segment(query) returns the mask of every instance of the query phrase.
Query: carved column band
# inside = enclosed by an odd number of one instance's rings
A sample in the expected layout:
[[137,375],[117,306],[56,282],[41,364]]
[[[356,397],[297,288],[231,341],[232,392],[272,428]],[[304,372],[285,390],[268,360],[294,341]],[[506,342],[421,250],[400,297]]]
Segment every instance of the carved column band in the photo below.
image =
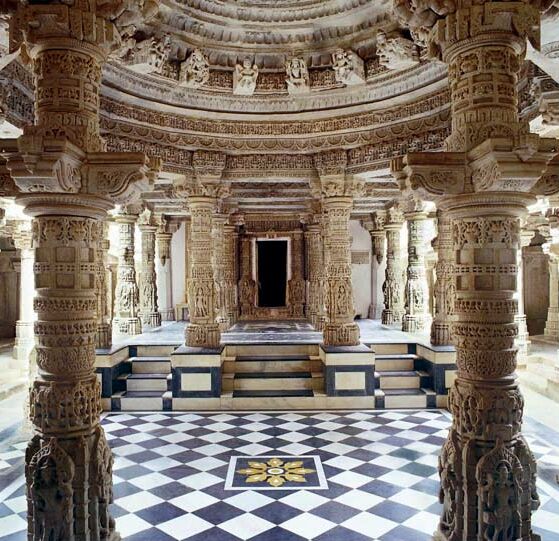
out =
[[188,199],[191,216],[190,241],[190,275],[188,297],[190,322],[187,327],[186,338],[187,346],[217,348],[220,342],[220,331],[216,319],[216,294],[214,284],[214,274],[212,264],[212,215],[216,206],[216,198],[204,196],[192,196]]

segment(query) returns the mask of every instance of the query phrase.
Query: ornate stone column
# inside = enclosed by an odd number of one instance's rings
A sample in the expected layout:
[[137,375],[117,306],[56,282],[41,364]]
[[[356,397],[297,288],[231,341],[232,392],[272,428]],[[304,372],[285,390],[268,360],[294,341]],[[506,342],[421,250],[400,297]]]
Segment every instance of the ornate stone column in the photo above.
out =
[[323,287],[324,269],[323,246],[320,221],[308,224],[305,236],[307,242],[308,260],[308,281],[307,316],[314,328],[318,331],[322,331],[324,323],[324,298]]
[[99,245],[103,235],[103,220],[114,203],[123,204],[150,188],[148,159],[142,154],[105,153],[99,133],[99,90],[101,82],[101,67],[116,39],[114,26],[96,12],[95,2],[69,3],[18,3],[13,27],[20,29],[33,64],[35,95],[35,125],[27,126],[19,139],[0,140],[0,152],[17,187],[16,200],[34,220],[32,229],[36,296],[33,304],[38,317],[35,326],[38,372],[30,392],[30,416],[36,429],[25,453],[28,510],[28,541],[60,540],[77,541],[115,541],[120,538],[108,509],[112,499],[112,456],[100,423],[100,383],[94,371],[97,321],[96,275],[99,263]]
[[171,243],[173,234],[168,229],[168,224],[166,218],[161,216],[159,221],[159,225],[156,232],[156,249],[157,255],[155,263],[158,288],[158,295],[159,309],[162,321],[173,321],[175,318],[173,306],[172,281],[171,260]]
[[219,152],[203,151],[195,151],[193,158],[194,178],[186,188],[189,194],[188,201],[191,217],[190,242],[191,246],[190,257],[190,275],[188,295],[190,322],[186,330],[186,342],[188,346],[211,348],[218,348],[220,341],[220,332],[216,317],[216,294],[212,261],[212,217],[217,208],[218,200],[227,194],[227,188],[221,180],[221,175],[225,165],[225,155]]
[[238,235],[235,225],[225,224],[223,233],[224,237],[224,256],[223,275],[225,311],[227,319],[227,329],[238,321],[237,280],[237,241]]
[[135,251],[135,226],[139,213],[139,207],[133,207],[124,208],[115,216],[115,220],[119,227],[119,250],[114,308],[113,329],[114,336],[121,336],[136,335],[142,333],[142,323],[139,316],[139,291],[137,283],[134,257]]
[[304,258],[303,231],[298,231],[292,234],[291,259],[291,278],[289,281],[289,293],[290,313],[292,317],[299,318],[303,318],[305,305],[305,285],[303,264]]
[[384,311],[383,309],[381,320],[383,325],[393,325],[401,322],[403,316],[404,308],[403,271],[401,257],[401,232],[404,218],[401,210],[399,206],[395,205],[387,209],[387,217],[385,227],[387,243],[385,280],[382,287],[382,291],[384,296]]
[[417,199],[413,199],[404,215],[407,222],[408,236],[408,254],[404,300],[404,314],[402,320],[402,331],[407,332],[419,332],[424,330],[428,323],[429,318],[428,305],[428,288],[425,264],[426,241],[425,236],[425,230],[427,215],[423,203]]
[[518,305],[518,310],[515,318],[518,328],[518,332],[515,344],[518,349],[517,358],[517,364],[524,366],[527,362],[529,342],[530,343],[525,310],[524,293],[524,277],[523,248],[529,246],[531,241],[534,236],[534,232],[532,231],[521,229],[520,234],[520,244],[517,253],[517,284],[516,297]]
[[[380,319],[382,315],[384,301],[382,290],[382,285],[381,270],[385,259],[386,243],[386,233],[384,228],[386,220],[386,216],[384,211],[378,211],[372,214],[370,221],[363,222],[363,226],[368,230],[371,236],[372,246],[371,275],[371,302],[368,315],[372,319]],[[382,274],[384,277],[385,268]]]
[[[536,198],[531,194],[549,195],[557,190],[556,140],[542,139],[528,133],[528,127],[518,117],[518,77],[527,37],[537,45],[539,12],[530,2],[486,2],[452,5],[444,16],[421,13],[417,5],[405,1],[397,6],[398,12],[407,19],[415,36],[427,36],[429,50],[448,64],[452,112],[451,134],[442,153],[410,153],[405,158],[406,186],[423,198],[424,193],[440,195],[439,208],[448,214],[452,227],[456,288],[452,333],[457,352],[457,378],[450,394],[450,407],[454,420],[440,457],[441,501],[444,506],[437,537],[446,541],[455,540],[509,539],[517,541],[533,541],[539,537],[532,533],[531,514],[539,505],[536,487],[536,463],[521,432],[523,401],[515,376],[518,326],[516,322],[517,252],[520,246],[520,220]],[[419,27],[426,21],[433,23],[433,28]]]
[[240,313],[243,319],[249,319],[254,316],[255,306],[256,285],[252,277],[252,239],[247,236],[242,236],[241,241],[241,273],[238,290],[239,297]]
[[139,282],[139,314],[143,326],[152,328],[161,326],[161,315],[158,308],[158,302],[157,279],[155,265],[155,249],[157,225],[151,210],[145,209],[140,215],[138,221],[138,225],[141,235],[142,251],[141,266]]
[[98,266],[96,274],[97,315],[96,344],[96,349],[109,349],[112,344],[112,329],[110,321],[110,315],[108,293],[108,282],[107,278],[108,272],[108,252],[110,245],[108,238],[108,224],[105,222],[103,226],[102,236],[99,242],[99,251]]
[[[554,213],[558,211],[552,211],[552,214],[548,217],[550,224],[551,241],[545,245],[545,250],[549,256],[549,304],[546,324],[544,334],[548,338],[559,342],[559,229],[558,216]],[[558,203],[552,203],[554,208],[559,207]]]
[[325,217],[326,253],[326,276],[325,280],[326,322],[323,331],[325,345],[359,345],[359,327],[354,321],[354,308],[351,269],[351,242],[349,228],[350,215],[353,205],[353,195],[354,185],[352,176],[346,174],[347,156],[345,150],[335,150],[315,154],[314,159],[321,183],[322,206]]
[[435,243],[438,258],[435,269],[436,281],[434,289],[435,297],[435,312],[431,327],[431,343],[438,346],[451,344],[451,324],[456,291],[454,272],[454,258],[452,236],[452,225],[448,216],[439,209],[437,213],[437,237]]
[[16,324],[16,337],[14,347],[13,356],[17,361],[23,373],[29,373],[30,365],[30,355],[35,345],[35,339],[33,326],[36,319],[36,315],[33,308],[34,290],[34,264],[35,256],[32,244],[32,233],[30,221],[22,221],[18,225],[13,237],[15,247],[20,251],[20,287],[19,318]]
[[226,331],[230,326],[227,311],[227,302],[225,298],[227,294],[226,285],[224,282],[225,256],[224,226],[227,220],[227,216],[219,213],[212,216],[212,264],[214,275],[215,301],[216,318],[220,331]]

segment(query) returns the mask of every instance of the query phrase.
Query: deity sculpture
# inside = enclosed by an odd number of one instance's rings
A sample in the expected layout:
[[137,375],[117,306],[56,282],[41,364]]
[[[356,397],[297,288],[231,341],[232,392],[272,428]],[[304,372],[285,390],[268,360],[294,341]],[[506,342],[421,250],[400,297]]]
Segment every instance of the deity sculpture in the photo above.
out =
[[233,76],[233,93],[237,95],[252,95],[255,91],[259,70],[258,66],[248,58],[245,58],[241,64],[236,64]]
[[208,82],[210,75],[210,70],[208,61],[203,53],[199,49],[195,49],[189,57],[181,64],[179,85],[190,88],[199,88]]
[[299,57],[294,57],[285,63],[287,77],[286,81],[289,94],[302,94],[310,92],[310,85],[308,69],[305,60]]
[[352,51],[347,51],[340,49],[332,53],[332,58],[333,68],[335,72],[335,77],[337,82],[349,85],[361,84],[365,81],[364,66],[363,61],[357,54]]
[[377,34],[377,54],[379,58],[380,65],[392,70],[401,70],[409,68],[419,63],[419,55],[417,47],[412,41],[400,35],[392,35],[389,37],[384,31],[379,30]]

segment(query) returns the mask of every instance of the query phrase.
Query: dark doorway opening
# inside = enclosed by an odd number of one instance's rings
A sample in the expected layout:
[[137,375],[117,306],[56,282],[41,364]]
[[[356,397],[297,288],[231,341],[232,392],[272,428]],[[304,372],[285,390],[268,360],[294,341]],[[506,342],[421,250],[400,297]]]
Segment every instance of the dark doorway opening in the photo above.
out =
[[258,306],[263,307],[281,307],[286,305],[287,263],[287,240],[275,240],[273,241],[257,241],[257,262],[258,266],[257,270],[258,282]]

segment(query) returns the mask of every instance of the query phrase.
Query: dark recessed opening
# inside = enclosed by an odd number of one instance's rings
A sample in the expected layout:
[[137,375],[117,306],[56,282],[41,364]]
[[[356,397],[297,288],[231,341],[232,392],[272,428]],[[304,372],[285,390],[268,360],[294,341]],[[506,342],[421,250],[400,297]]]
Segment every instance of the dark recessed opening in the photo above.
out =
[[263,307],[281,307],[286,305],[287,263],[287,240],[274,240],[272,241],[257,241],[257,260],[258,266],[257,270],[258,282],[258,306]]

